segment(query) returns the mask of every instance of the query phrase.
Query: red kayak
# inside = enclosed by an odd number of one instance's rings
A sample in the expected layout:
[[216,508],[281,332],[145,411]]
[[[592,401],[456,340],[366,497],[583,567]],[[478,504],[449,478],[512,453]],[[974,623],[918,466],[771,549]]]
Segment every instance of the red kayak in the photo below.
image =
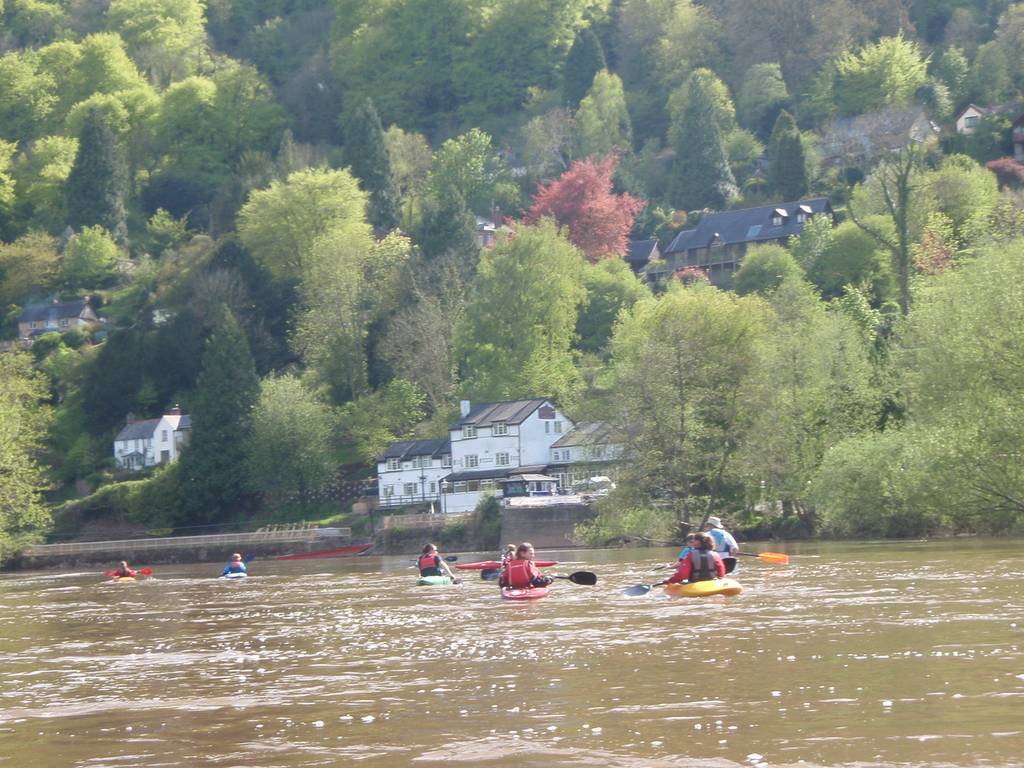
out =
[[544,598],[548,596],[550,592],[549,587],[534,587],[523,589],[515,589],[506,587],[501,589],[501,597],[505,599],[516,600],[527,600]]
[[295,560],[321,558],[339,557],[349,555],[359,554],[371,548],[373,544],[362,544],[358,545],[351,545],[325,550],[277,556],[275,560]]
[[[501,568],[501,562],[497,561],[484,561],[480,562],[461,564],[456,564],[455,568],[467,570],[474,570],[497,569]],[[550,560],[533,560],[534,564],[539,567],[549,567],[558,564],[558,561]]]

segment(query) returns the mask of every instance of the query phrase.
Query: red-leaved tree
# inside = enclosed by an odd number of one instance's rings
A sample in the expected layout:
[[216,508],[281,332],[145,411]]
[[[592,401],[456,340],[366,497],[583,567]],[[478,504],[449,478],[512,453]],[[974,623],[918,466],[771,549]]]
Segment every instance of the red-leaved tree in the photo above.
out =
[[616,154],[611,154],[598,162],[589,159],[575,161],[558,179],[538,189],[532,207],[525,218],[532,225],[545,216],[551,216],[561,226],[567,228],[571,242],[581,249],[592,263],[607,258],[625,256],[629,235],[636,217],[646,202],[628,194],[616,195],[613,191],[613,175],[619,159]]

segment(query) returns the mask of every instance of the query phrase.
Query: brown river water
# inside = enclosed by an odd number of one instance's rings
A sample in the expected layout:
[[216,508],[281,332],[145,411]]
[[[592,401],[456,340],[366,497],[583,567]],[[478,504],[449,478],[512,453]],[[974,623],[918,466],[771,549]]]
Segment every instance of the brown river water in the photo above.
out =
[[[102,768],[132,766],[493,766],[620,766],[627,768],[818,766],[1024,766],[1024,541],[968,541],[748,545],[793,555],[788,567],[743,557],[737,577],[745,588],[738,598],[670,599],[657,590],[638,598],[624,597],[621,588],[665,577],[654,568],[676,557],[671,549],[540,552],[563,561],[551,573],[591,570],[599,576],[594,588],[557,581],[549,599],[527,603],[500,600],[496,585],[469,571],[459,587],[416,587],[411,558],[370,556],[302,562],[253,561],[247,581],[218,581],[219,564],[155,566],[155,579],[129,584],[106,584],[97,572],[10,573],[0,576],[0,765]],[[458,553],[460,563],[494,555]]]

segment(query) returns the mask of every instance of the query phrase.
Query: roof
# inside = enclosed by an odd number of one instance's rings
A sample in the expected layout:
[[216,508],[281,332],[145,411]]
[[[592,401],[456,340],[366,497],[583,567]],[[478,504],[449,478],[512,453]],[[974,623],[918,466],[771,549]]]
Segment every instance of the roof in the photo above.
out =
[[147,439],[152,437],[158,424],[160,423],[160,419],[148,419],[133,422],[126,425],[116,436],[115,441],[121,441],[139,439]]
[[552,481],[553,482],[557,481],[557,478],[542,474],[532,473],[527,474],[514,474],[503,480],[500,482],[520,482],[524,481],[531,482]]
[[465,425],[487,426],[497,423],[520,424],[534,412],[548,401],[544,399],[532,399],[530,400],[508,401],[482,404],[475,407],[464,417],[460,419],[455,428],[459,428]]
[[513,474],[520,475],[524,473],[535,473],[540,474],[545,470],[547,465],[528,465],[530,466],[510,467],[506,467],[498,469],[480,470],[456,472],[441,478],[442,482],[451,482],[471,480],[480,480],[506,478]]
[[647,264],[650,260],[659,256],[659,245],[657,239],[646,239],[648,240],[631,241],[625,259],[635,269]]
[[396,458],[402,460],[408,459],[414,456],[428,456],[432,458],[437,458],[451,453],[450,442],[447,438],[396,442],[389,445],[381,458],[384,460]]
[[552,444],[551,449],[586,445],[605,444],[609,443],[611,427],[604,422],[579,422],[575,427]]
[[[804,222],[798,222],[796,214],[801,211],[812,214],[831,213],[831,207],[827,196],[790,202],[769,204],[765,206],[706,214],[700,220],[695,228],[680,231],[666,250],[669,254],[707,246],[714,240],[726,244],[748,242],[771,241],[799,234],[803,230]],[[773,225],[772,218],[778,211],[786,214],[781,225]]]
[[64,302],[53,302],[45,304],[28,305],[23,310],[20,317],[21,322],[49,321],[54,322],[64,319],[80,318],[87,308],[91,315],[92,310],[88,298]]

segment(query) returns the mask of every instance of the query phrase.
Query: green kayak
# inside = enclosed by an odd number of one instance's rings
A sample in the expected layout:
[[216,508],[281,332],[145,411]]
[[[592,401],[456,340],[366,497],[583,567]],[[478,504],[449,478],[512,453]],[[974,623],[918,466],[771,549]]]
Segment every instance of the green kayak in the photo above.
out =
[[419,586],[441,586],[454,584],[453,583],[452,579],[447,576],[441,575],[442,576],[435,575],[433,576],[423,576],[419,577],[416,583]]

